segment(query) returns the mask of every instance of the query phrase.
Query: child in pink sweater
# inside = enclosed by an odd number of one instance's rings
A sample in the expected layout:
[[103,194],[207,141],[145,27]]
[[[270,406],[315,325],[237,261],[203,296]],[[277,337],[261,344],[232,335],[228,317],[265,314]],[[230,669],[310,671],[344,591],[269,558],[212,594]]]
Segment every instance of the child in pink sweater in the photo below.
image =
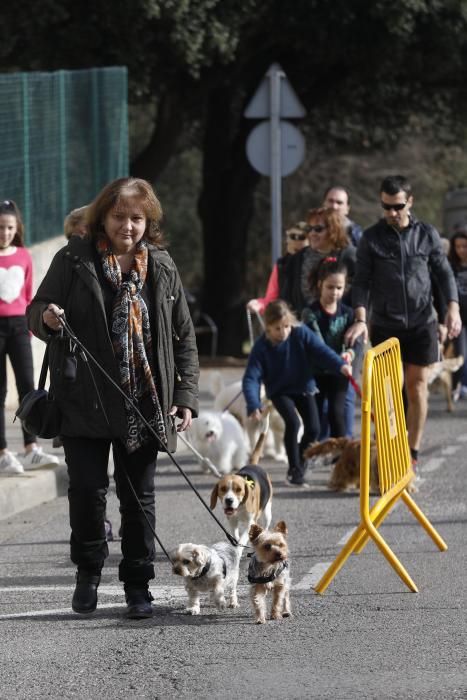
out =
[[57,457],[45,454],[37,444],[35,436],[30,434],[23,429],[24,454],[16,456],[7,449],[5,429],[5,403],[7,388],[6,358],[9,357],[15,377],[18,393],[20,401],[34,386],[34,380],[31,342],[25,315],[26,309],[32,298],[32,261],[29,253],[24,246],[24,228],[19,210],[13,200],[6,200],[0,203],[0,473],[18,474],[27,469],[32,469],[59,462]]

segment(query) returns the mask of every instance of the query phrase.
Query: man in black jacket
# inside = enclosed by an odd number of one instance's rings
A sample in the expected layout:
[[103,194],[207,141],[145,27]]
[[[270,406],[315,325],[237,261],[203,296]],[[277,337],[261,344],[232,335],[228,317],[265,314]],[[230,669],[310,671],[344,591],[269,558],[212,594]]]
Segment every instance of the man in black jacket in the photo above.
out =
[[447,310],[444,322],[451,338],[457,336],[461,329],[457,289],[453,274],[442,247],[440,236],[433,226],[417,220],[411,213],[413,202],[411,186],[405,176],[387,176],[381,184],[380,193],[384,218],[364,232],[357,251],[357,262],[352,291],[355,321],[347,332],[347,341],[353,344],[360,335],[367,342],[367,311],[369,302],[371,307],[370,339],[374,346],[391,337],[397,337],[400,342],[404,371],[407,400],[407,429],[413,464],[416,464],[428,407],[428,393],[427,386],[428,366],[438,360],[437,318],[432,301],[431,276],[435,279],[447,303]]

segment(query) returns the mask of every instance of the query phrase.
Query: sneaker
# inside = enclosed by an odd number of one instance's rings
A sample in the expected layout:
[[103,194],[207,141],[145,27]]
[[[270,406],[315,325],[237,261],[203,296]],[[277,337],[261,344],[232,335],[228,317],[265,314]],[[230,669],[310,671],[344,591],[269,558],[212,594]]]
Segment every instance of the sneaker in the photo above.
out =
[[59,458],[53,455],[50,455],[44,452],[41,447],[36,447],[30,451],[21,455],[20,460],[25,470],[32,470],[51,465],[59,464]]
[[11,452],[7,451],[0,456],[0,473],[11,474],[17,474],[25,472],[23,466],[21,463]]
[[310,485],[306,482],[305,481],[301,482],[295,482],[291,480],[287,479],[286,478],[285,485],[289,487],[293,487],[305,489],[309,489]]

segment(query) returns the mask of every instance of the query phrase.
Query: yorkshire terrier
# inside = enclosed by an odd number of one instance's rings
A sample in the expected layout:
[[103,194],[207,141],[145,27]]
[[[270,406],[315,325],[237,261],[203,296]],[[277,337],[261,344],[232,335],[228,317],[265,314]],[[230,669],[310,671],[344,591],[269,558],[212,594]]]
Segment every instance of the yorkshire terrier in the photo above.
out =
[[234,608],[238,607],[237,586],[239,571],[239,565],[242,549],[224,542],[219,542],[210,547],[198,544],[186,543],[180,544],[171,556],[173,573],[183,577],[188,597],[186,613],[197,616],[200,612],[200,601],[201,593],[206,592],[210,593],[213,601],[219,610],[227,608],[225,594],[229,593],[229,600],[228,607]]
[[255,615],[255,623],[260,624],[266,623],[266,597],[268,592],[272,591],[271,619],[280,619],[291,616],[290,599],[290,578],[288,556],[287,527],[284,521],[279,521],[272,530],[266,530],[254,523],[250,528],[249,537],[255,552],[251,556],[248,571],[248,580],[251,585],[250,595]]

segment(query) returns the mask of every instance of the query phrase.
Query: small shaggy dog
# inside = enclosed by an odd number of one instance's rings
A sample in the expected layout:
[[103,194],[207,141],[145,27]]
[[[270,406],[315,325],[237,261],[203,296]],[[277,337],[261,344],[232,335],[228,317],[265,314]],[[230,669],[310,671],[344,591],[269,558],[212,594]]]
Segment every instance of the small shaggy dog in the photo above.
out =
[[[211,460],[220,473],[227,474],[247,463],[247,449],[242,428],[234,417],[228,413],[223,413],[215,411],[201,411],[198,418],[194,420],[188,432],[188,436],[193,445],[202,456]],[[211,472],[201,460],[200,464],[204,471]]]
[[225,595],[229,594],[228,607],[234,608],[238,607],[237,586],[242,548],[233,546],[225,542],[219,542],[210,547],[191,543],[180,544],[171,556],[173,573],[183,577],[188,597],[186,613],[197,616],[200,612],[200,601],[201,593],[206,592],[211,593],[211,598],[219,610],[225,609],[227,605]]
[[[359,487],[360,481],[360,440],[355,440],[348,438],[331,438],[320,443],[314,443],[308,446],[304,453],[305,458],[313,462],[317,458],[326,458],[334,464],[329,482],[329,489],[336,491],[342,491],[350,487]],[[379,483],[376,444],[373,440],[370,447],[370,490],[374,493],[379,492]]]
[[290,578],[288,558],[287,529],[285,521],[279,521],[273,530],[265,530],[256,524],[251,526],[249,535],[254,549],[248,569],[248,580],[251,585],[250,595],[255,616],[255,623],[260,624],[266,623],[266,597],[268,592],[272,591],[271,619],[280,619],[291,616],[290,597]]
[[[250,450],[252,450],[258,439],[259,430],[258,425],[253,421],[247,419],[246,404],[242,390],[242,384],[240,380],[224,386],[220,372],[212,372],[210,376],[210,385],[211,393],[215,396],[214,409],[220,411],[226,410],[237,419],[244,429],[250,443]],[[285,426],[283,420],[276,410],[272,407],[270,415],[270,429],[266,441],[264,451],[266,457],[271,457],[276,461],[287,462],[284,443]],[[261,400],[266,399],[263,386]]]

